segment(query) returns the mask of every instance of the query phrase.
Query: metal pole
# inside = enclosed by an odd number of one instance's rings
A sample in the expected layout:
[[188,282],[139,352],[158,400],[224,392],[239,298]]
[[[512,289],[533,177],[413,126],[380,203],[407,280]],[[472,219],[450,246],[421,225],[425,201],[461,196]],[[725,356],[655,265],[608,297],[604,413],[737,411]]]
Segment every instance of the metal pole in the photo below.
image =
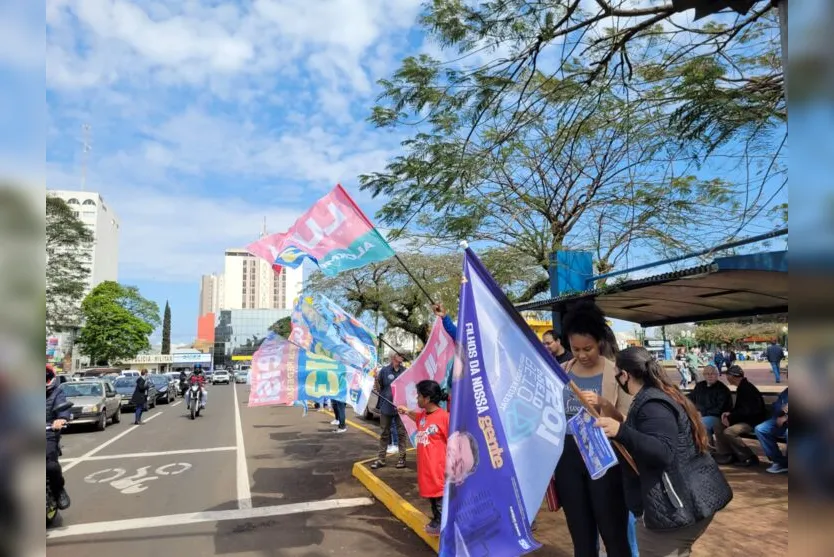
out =
[[418,287],[426,297],[429,301],[432,307],[435,303],[432,298],[426,290],[418,280],[414,276],[396,252],[394,255],[397,260],[412,280]]
[[657,262],[649,263],[628,269],[591,277],[593,281],[604,279],[654,267],[709,254],[714,252],[741,246],[776,237],[788,234],[788,228],[783,228],[771,232],[748,238],[723,244],[707,249],[687,254],[677,257],[670,258]]

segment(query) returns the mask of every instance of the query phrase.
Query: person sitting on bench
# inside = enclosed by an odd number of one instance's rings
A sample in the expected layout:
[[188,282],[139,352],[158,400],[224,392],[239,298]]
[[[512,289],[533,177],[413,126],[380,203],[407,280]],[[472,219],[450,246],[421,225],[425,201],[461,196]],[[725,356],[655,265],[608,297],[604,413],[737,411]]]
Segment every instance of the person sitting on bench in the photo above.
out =
[[788,389],[786,388],[779,396],[773,405],[773,416],[755,427],[755,434],[766,456],[771,460],[772,464],[766,471],[773,474],[788,473],[788,465],[787,456],[780,451],[777,440],[783,436],[786,440],[788,436]]
[[760,392],[745,376],[743,369],[737,365],[733,365],[727,372],[728,380],[732,386],[736,386],[736,398],[733,410],[722,413],[721,420],[714,428],[717,451],[715,459],[719,464],[734,464],[745,467],[756,466],[760,460],[746,444],[742,436],[752,434],[755,427],[768,418],[764,401]]

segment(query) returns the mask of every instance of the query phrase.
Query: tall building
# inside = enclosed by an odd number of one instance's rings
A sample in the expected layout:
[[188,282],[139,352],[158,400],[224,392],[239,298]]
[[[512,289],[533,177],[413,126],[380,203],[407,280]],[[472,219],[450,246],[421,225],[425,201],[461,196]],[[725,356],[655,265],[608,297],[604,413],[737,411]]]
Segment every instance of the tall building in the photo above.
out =
[[199,317],[209,313],[216,313],[219,308],[219,295],[222,279],[222,275],[209,274],[201,276],[201,283],[199,305]]
[[85,294],[103,281],[118,281],[118,265],[120,222],[112,208],[108,207],[101,195],[95,192],[59,190],[49,190],[47,194],[63,199],[69,206],[73,212],[92,232],[94,239],[91,249],[90,273]]
[[226,249],[223,279],[224,285],[224,300],[218,309],[291,309],[303,288],[303,268],[284,268],[277,276],[268,262],[251,254],[244,249]]

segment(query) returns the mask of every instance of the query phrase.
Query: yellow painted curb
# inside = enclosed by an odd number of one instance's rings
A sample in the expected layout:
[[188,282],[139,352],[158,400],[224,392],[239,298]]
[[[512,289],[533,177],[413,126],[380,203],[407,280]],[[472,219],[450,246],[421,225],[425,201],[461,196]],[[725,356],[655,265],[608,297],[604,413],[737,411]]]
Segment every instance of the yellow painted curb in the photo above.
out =
[[[366,434],[377,439],[381,436],[379,432],[375,432],[353,421],[346,419],[345,421],[347,425],[349,425]],[[319,409],[317,412],[322,414],[332,415],[332,412]]]
[[435,551],[439,552],[439,537],[431,536],[425,532],[425,526],[429,523],[429,518],[403,498],[365,466],[366,462],[371,462],[376,459],[369,460],[355,463],[353,467],[353,474],[373,495],[377,499],[391,511],[393,515],[404,523]]

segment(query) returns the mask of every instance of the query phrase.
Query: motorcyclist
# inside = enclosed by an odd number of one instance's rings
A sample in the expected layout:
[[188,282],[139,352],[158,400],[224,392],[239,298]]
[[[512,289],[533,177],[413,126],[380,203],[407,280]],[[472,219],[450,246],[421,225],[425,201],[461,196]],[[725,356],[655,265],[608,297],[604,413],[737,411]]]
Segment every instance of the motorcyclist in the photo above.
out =
[[[196,383],[199,385],[201,394],[201,402],[200,407],[205,408],[206,406],[207,392],[205,388],[205,383],[206,381],[205,376],[200,365],[196,365],[192,374],[189,380],[190,386]],[[190,405],[190,389],[187,393],[186,405]]]
[[59,509],[64,510],[70,506],[70,499],[65,489],[65,482],[59,461],[60,453],[60,432],[72,415],[69,409],[57,413],[52,409],[66,402],[66,397],[62,390],[58,388],[59,383],[52,366],[46,365],[46,424],[51,425],[51,429],[47,431],[46,458],[46,476],[52,491],[56,498],[56,504]]

